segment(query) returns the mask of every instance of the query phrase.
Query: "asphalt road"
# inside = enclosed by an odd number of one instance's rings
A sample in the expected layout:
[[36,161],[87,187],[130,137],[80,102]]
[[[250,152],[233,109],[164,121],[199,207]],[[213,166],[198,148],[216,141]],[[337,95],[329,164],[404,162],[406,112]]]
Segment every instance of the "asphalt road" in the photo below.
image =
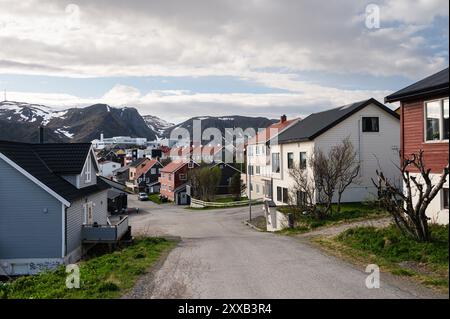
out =
[[[306,241],[280,235],[255,231],[242,223],[248,216],[248,209],[244,208],[198,211],[189,210],[169,204],[159,206],[150,202],[138,202],[130,197],[129,206],[138,206],[141,210],[141,214],[129,216],[134,234],[138,233],[153,236],[169,235],[182,237],[180,244],[171,251],[161,266],[141,279],[127,298],[293,298],[427,298],[442,297],[429,290],[393,276],[381,273],[381,288],[367,289],[365,283],[368,274],[352,265],[330,256],[309,245]],[[262,214],[260,205],[254,208],[254,214]]]

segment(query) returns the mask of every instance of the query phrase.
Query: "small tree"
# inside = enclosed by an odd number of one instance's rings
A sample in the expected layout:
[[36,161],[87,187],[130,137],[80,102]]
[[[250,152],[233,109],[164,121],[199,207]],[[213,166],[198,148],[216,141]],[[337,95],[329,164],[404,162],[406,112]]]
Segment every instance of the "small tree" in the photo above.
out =
[[331,160],[335,168],[336,177],[337,207],[337,211],[340,212],[342,195],[348,186],[354,183],[358,183],[357,179],[360,171],[360,163],[356,152],[352,143],[347,136],[340,144],[333,147],[330,153]]
[[228,187],[230,194],[232,194],[234,199],[236,200],[240,200],[241,198],[242,193],[245,189],[245,185],[242,182],[240,173],[236,173],[231,177],[230,182]]
[[320,213],[317,209],[315,198],[316,189],[315,185],[314,180],[311,176],[310,172],[305,168],[301,168],[300,165],[296,165],[289,170],[289,176],[293,179],[294,183],[291,189],[291,193],[289,198],[291,205],[295,206],[300,209],[300,213],[305,212],[309,214],[318,218],[321,218]]
[[221,177],[221,170],[217,167],[211,168],[207,166],[197,168],[193,169],[189,172],[189,176],[188,178],[191,186],[191,190],[193,197],[205,201],[209,201],[214,199],[216,194],[217,186],[219,185]]
[[[426,216],[426,210],[429,205],[442,188],[448,175],[448,170],[444,170],[436,184],[430,178],[431,170],[425,166],[423,158],[423,150],[420,150],[417,154],[413,154],[408,158],[403,159],[399,168],[402,175],[404,190],[398,185],[389,180],[380,170],[376,172],[378,177],[377,181],[372,180],[378,191],[378,195],[381,206],[385,209],[392,215],[396,225],[402,232],[421,242],[431,241],[431,236],[428,224],[430,218]],[[412,168],[418,171],[419,176],[411,176],[409,170]]]

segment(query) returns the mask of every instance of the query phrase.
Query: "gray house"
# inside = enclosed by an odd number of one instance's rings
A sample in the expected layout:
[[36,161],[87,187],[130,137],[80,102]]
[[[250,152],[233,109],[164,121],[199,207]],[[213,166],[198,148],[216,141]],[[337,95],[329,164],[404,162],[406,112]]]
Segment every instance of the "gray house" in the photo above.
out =
[[91,144],[34,144],[0,141],[0,274],[15,275],[37,273],[41,270],[75,262],[82,258],[84,246],[99,243],[115,243],[130,232],[127,218],[122,218],[114,224],[109,221],[107,209],[107,191],[109,185],[97,178],[98,167]]

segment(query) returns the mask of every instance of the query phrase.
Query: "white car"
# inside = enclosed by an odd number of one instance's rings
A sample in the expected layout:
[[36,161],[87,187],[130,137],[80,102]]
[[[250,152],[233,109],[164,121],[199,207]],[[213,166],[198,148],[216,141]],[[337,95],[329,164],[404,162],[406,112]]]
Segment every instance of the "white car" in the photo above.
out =
[[138,200],[143,201],[144,201],[148,200],[148,196],[147,193],[139,193],[138,196]]

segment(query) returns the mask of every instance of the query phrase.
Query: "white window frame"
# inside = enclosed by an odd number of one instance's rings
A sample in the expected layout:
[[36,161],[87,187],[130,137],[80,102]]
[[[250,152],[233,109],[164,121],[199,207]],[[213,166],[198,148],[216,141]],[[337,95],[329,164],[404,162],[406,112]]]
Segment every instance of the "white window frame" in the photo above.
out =
[[[443,108],[444,104],[444,100],[448,100],[449,98],[450,97],[446,97],[442,98],[424,101],[423,110],[424,110],[423,115],[424,116],[423,121],[423,126],[424,130],[423,134],[424,142],[427,143],[448,143],[450,139],[443,139],[444,133],[444,110]],[[427,140],[427,105],[428,103],[432,103],[434,102],[440,102],[440,110],[439,129],[440,139],[438,140]]]
[[91,201],[89,202],[88,202],[83,205],[84,211],[84,219],[83,224],[86,225],[88,224],[88,208],[91,207],[92,211],[92,221],[93,219],[94,211],[93,213],[94,206],[92,201]]
[[85,170],[85,183],[87,183],[91,182],[92,178],[91,174],[92,172],[92,165],[90,155],[86,163]]

